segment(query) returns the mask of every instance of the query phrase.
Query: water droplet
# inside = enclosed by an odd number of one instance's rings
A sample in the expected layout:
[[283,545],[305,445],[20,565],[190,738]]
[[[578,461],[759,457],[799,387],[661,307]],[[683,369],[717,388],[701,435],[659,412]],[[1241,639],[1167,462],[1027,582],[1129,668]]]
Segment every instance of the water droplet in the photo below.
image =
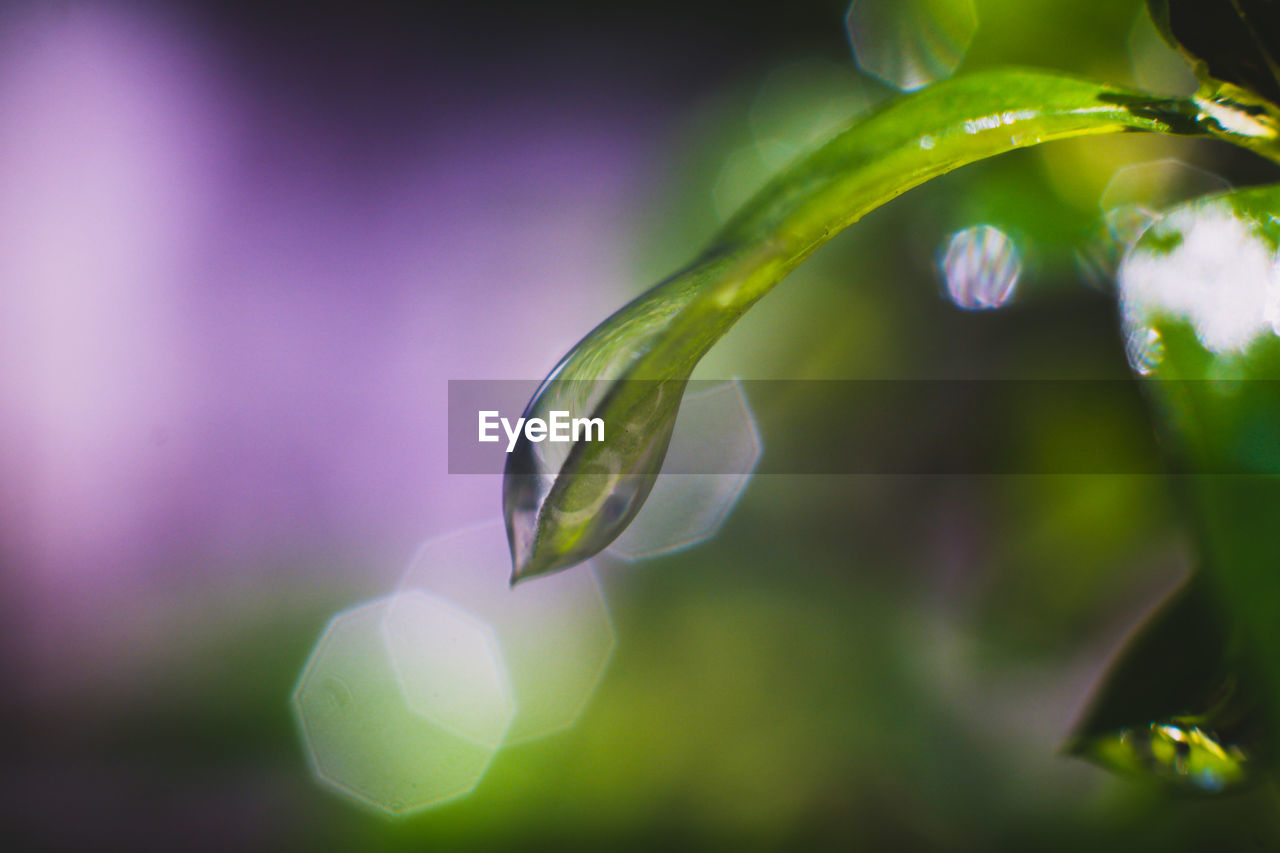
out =
[[896,88],[911,91],[952,75],[966,54],[977,28],[978,20],[972,0],[853,0],[846,16],[846,26],[855,58],[862,69]]
[[553,411],[572,418],[598,418],[605,422],[603,441],[535,442],[523,435],[507,458],[503,486],[503,510],[512,555],[512,582],[572,567],[605,549],[624,530],[642,506],[660,473],[690,371],[721,332],[706,326],[732,322],[725,308],[744,304],[743,290],[750,292],[755,278],[740,273],[776,256],[777,246],[726,246],[706,254],[606,320],[574,346],[535,393],[524,414],[546,420]]
[[614,435],[626,435],[624,458],[609,444],[588,448],[573,460],[575,468],[569,476],[562,476],[570,449],[583,444],[520,441],[508,458],[504,476],[504,512],[514,566],[514,581],[571,567],[602,551],[625,529],[648,497],[664,460],[686,380],[625,380],[620,383],[584,380],[557,379],[554,372],[529,404],[525,414],[543,417],[551,410],[569,411],[569,418],[592,416],[600,400],[610,393],[627,399],[626,414],[611,418],[607,428]]
[[980,225],[958,232],[951,237],[941,263],[941,268],[949,298],[959,307],[966,310],[979,310],[1001,308],[1011,298],[1022,269],[1013,241],[1000,229],[987,225]]
[[1160,334],[1154,328],[1139,326],[1131,329],[1126,336],[1125,345],[1126,357],[1132,370],[1140,376],[1149,376],[1159,368],[1164,356],[1164,347]]

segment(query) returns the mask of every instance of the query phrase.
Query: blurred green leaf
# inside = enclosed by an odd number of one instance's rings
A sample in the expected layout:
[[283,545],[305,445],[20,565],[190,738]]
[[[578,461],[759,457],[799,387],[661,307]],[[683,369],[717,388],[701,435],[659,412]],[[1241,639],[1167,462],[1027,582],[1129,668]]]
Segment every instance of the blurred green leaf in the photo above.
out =
[[1157,427],[1164,435],[1199,544],[1205,575],[1258,655],[1262,698],[1271,709],[1280,708],[1280,542],[1275,535],[1276,518],[1280,516],[1280,313],[1280,269],[1276,260],[1280,244],[1280,187],[1270,185],[1203,198],[1166,211],[1135,245],[1120,268],[1120,292],[1129,339],[1159,342],[1158,352],[1146,365],[1148,390],[1155,409]]
[[1262,708],[1256,669],[1241,635],[1223,609],[1210,583],[1198,573],[1165,601],[1116,656],[1067,746],[1068,751],[1112,769],[1157,778],[1191,790],[1217,792],[1266,777],[1258,771],[1267,765],[1267,718]]

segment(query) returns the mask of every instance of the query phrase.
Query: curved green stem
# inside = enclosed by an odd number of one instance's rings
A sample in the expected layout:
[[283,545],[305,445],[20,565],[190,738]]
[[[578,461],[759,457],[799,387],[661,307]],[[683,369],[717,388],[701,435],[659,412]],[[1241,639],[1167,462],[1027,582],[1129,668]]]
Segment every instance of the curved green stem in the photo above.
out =
[[[570,351],[529,404],[526,414],[543,417],[553,408],[576,410],[606,422],[605,442],[574,444],[567,454],[552,458],[545,446],[522,442],[509,458],[504,486],[504,506],[514,565],[513,580],[565,568],[605,549],[638,512],[662,463],[683,386],[696,363],[742,314],[828,239],[869,212],[914,187],[961,166],[1019,148],[1070,137],[1130,131],[1219,137],[1280,161],[1276,117],[1267,108],[1226,97],[1199,96],[1186,100],[1160,99],[1081,80],[1021,70],[1001,70],[946,81],[892,103],[856,123],[776,177],[726,224],[694,262],[610,316]],[[601,389],[569,392],[566,380],[610,380]]]

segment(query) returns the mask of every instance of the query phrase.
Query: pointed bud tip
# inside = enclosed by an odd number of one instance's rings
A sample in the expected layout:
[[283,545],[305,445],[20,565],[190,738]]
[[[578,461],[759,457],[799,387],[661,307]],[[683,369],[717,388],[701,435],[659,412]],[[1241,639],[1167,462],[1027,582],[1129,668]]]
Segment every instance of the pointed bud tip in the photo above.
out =
[[518,584],[533,578],[552,573],[562,571],[583,562],[585,558],[571,559],[566,559],[535,550],[531,553],[513,554],[510,585],[513,589]]
[[509,588],[513,589],[517,586],[525,582],[534,577],[540,576],[544,572],[533,572],[517,567],[513,567],[509,582]]
[[542,574],[552,568],[547,565],[547,561],[531,551],[512,549],[512,570],[509,583],[511,588],[524,581]]

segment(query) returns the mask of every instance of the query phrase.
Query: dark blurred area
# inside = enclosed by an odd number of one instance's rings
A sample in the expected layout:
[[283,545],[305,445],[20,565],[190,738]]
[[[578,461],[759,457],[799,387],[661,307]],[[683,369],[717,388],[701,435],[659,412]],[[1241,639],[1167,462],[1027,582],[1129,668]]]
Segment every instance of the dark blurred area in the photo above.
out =
[[[500,752],[472,794],[398,821],[363,809],[315,783],[288,699],[312,648],[335,612],[391,592],[420,542],[499,514],[499,477],[448,475],[444,443],[448,379],[535,379],[602,317],[690,257],[735,203],[779,167],[759,138],[802,145],[831,92],[847,85],[867,110],[895,93],[853,64],[841,3],[28,3],[0,11],[0,412],[0,663],[4,677],[0,821],[10,849],[520,849],[530,847],[845,847],[873,849],[1266,849],[1280,842],[1273,788],[1205,800],[1178,796],[1056,754],[1111,653],[1192,564],[1180,510],[1162,476],[757,476],[714,540],[643,564],[600,569],[617,642],[609,668],[573,729]],[[1170,158],[1243,186],[1276,177],[1261,159],[1202,142],[1123,136],[1022,151],[951,174],[903,197],[836,238],[744,320],[706,360],[705,375],[768,379],[1126,379],[1113,297],[1083,284],[1075,258],[1117,169]],[[977,0],[978,32],[959,70],[1028,64],[1137,85],[1131,57],[1141,2]],[[1019,299],[1004,311],[969,314],[942,299],[937,260],[949,234],[980,221],[1004,228],[1024,249]],[[1046,409],[984,413],[1024,423],[1008,469],[1041,470],[1083,431],[1120,437],[1144,428],[1139,412]],[[765,445],[822,414],[812,400],[754,410]]]

